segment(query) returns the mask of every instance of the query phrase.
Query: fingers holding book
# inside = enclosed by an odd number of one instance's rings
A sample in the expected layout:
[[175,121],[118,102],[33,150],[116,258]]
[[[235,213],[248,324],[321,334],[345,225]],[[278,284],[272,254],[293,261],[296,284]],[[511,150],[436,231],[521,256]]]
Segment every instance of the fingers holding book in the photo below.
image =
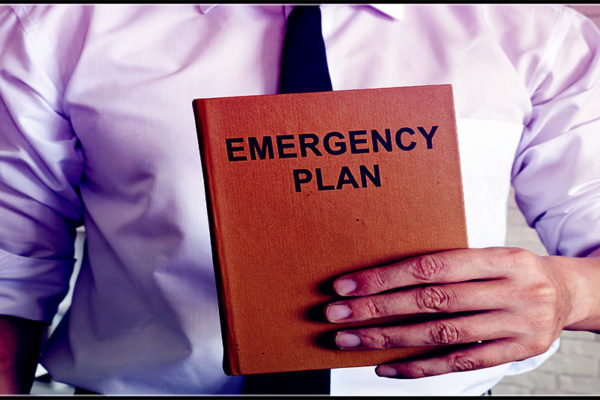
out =
[[[330,323],[355,323],[371,321],[371,325],[340,329],[335,336],[336,346],[342,350],[365,350],[423,346],[431,346],[434,351],[415,358],[379,366],[376,372],[381,376],[413,378],[489,367],[534,356],[545,352],[567,324],[571,310],[572,291],[569,282],[552,267],[555,259],[540,257],[521,249],[501,248],[452,250],[415,257],[391,264],[362,270],[341,276],[333,282],[334,289],[341,298],[325,307],[325,316]],[[418,316],[412,321],[405,317]]]

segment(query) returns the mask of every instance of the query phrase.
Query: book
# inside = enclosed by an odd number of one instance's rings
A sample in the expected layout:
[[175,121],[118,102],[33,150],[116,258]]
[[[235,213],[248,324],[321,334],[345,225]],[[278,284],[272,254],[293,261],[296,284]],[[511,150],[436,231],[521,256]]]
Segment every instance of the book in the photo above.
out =
[[228,375],[251,374],[375,365],[423,353],[432,347],[423,347],[361,351],[341,351],[328,340],[334,332],[355,325],[327,323],[323,315],[324,305],[337,299],[331,288],[331,280],[345,273],[425,253],[468,247],[452,85],[419,86],[322,92],[195,99],[193,103],[205,184],[224,347],[224,370]]

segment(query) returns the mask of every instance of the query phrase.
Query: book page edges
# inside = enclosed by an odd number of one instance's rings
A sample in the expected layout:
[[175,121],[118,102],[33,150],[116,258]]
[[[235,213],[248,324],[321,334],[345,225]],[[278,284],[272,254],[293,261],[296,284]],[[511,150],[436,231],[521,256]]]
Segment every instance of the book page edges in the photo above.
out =
[[236,348],[236,342],[234,334],[230,300],[227,295],[229,282],[225,270],[219,266],[225,264],[225,254],[219,249],[216,232],[219,230],[219,212],[215,194],[216,190],[212,177],[209,175],[207,165],[212,162],[209,149],[210,141],[204,139],[203,132],[209,132],[206,114],[206,103],[200,99],[195,99],[193,103],[194,112],[201,158],[209,223],[212,252],[214,272],[218,294],[219,308],[219,314],[221,321],[221,332],[224,348],[225,355],[223,361],[223,366],[224,372],[228,375],[240,375],[239,361],[236,352],[231,350]]

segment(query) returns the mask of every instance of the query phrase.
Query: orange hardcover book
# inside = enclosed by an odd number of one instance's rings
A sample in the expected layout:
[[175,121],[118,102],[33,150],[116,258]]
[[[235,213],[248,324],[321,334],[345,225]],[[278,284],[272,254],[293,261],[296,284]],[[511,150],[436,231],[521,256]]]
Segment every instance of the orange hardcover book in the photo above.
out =
[[467,247],[467,239],[452,87],[448,85],[423,86],[199,99],[193,100],[204,174],[225,351],[224,370],[231,375],[376,365],[432,350],[424,347],[366,351],[343,351],[327,344],[328,335],[350,325],[327,323],[322,316],[324,304],[337,299],[327,288],[333,278],[348,272],[420,254],[447,249]]

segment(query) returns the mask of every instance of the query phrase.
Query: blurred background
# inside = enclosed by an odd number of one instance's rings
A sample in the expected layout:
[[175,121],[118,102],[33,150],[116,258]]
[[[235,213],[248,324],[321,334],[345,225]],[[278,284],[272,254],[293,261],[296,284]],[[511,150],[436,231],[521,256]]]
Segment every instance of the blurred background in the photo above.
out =
[[[492,389],[493,395],[522,395],[526,394],[541,395],[565,395],[569,394],[590,395],[600,395],[600,335],[588,332],[576,332],[564,331],[561,336],[561,345],[557,353],[537,369],[531,372],[515,376],[506,377]],[[523,217],[515,203],[512,190],[508,204],[507,246],[523,247],[539,255],[548,254],[540,242],[535,231],[527,226]],[[51,380],[43,366],[38,366],[35,382],[32,391],[32,395],[67,395],[73,393],[73,388],[68,385]],[[600,4],[571,4],[570,6],[589,17],[600,27]],[[52,329],[60,319],[70,305],[70,292],[59,308],[59,312],[54,321]],[[79,230],[76,245],[76,259],[81,259],[84,230]],[[71,282],[72,288],[77,272],[78,264]]]

